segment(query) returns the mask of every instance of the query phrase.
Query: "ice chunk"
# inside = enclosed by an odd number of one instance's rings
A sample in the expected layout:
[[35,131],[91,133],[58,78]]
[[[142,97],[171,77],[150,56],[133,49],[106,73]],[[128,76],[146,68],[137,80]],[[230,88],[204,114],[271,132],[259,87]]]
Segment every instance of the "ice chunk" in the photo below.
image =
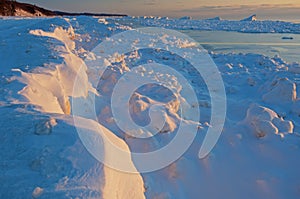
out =
[[257,19],[257,18],[256,14],[252,15],[251,16],[241,20],[242,21],[256,21]]

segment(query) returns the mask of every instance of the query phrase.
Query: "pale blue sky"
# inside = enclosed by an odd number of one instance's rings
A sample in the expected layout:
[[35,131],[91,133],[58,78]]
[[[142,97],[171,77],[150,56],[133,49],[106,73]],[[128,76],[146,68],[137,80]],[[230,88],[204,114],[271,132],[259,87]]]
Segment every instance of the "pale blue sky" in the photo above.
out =
[[189,15],[197,18],[202,18],[218,16],[229,19],[236,19],[256,13],[259,18],[266,19],[266,18],[273,19],[300,20],[300,16],[299,12],[300,8],[300,0],[250,0],[246,1],[238,0],[83,0],[21,0],[21,2],[26,2],[38,5],[54,10],[82,12],[95,12],[118,13],[122,13],[132,15],[137,15],[141,16],[146,15],[154,15],[176,17]]

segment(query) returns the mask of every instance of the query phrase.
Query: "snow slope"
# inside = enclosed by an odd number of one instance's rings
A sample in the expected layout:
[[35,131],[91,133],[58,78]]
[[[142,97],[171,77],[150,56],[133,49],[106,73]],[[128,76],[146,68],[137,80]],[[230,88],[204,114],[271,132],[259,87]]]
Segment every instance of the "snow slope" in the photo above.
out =
[[[225,126],[221,138],[212,152],[204,159],[198,159],[198,153],[204,137],[210,124],[211,108],[210,97],[202,77],[183,59],[168,52],[144,49],[125,56],[117,55],[107,62],[108,67],[101,82],[94,88],[90,82],[97,76],[82,60],[98,60],[91,50],[107,37],[131,28],[118,23],[123,20],[138,20],[141,24],[165,26],[179,28],[191,28],[204,21],[195,21],[190,24],[185,20],[194,21],[189,19],[174,20],[145,18],[103,19],[88,17],[75,18],[27,19],[10,19],[0,20],[0,69],[0,116],[0,137],[2,141],[0,151],[0,181],[3,182],[0,188],[0,198],[165,198],[262,198],[299,198],[300,176],[299,170],[300,162],[297,158],[299,154],[300,110],[300,67],[298,63],[287,63],[278,57],[272,58],[256,54],[210,54],[219,69],[224,81],[227,97],[227,114]],[[142,87],[132,96],[130,103],[131,114],[136,123],[144,125],[149,122],[148,112],[152,105],[163,105],[167,111],[165,116],[168,121],[161,132],[156,135],[154,139],[136,139],[125,134],[116,125],[110,107],[110,98],[114,84],[123,75],[130,71],[134,64],[146,63],[150,60],[172,66],[188,79],[190,84],[195,88],[201,113],[199,130],[195,140],[186,153],[174,163],[165,168],[155,172],[130,174],[120,172],[107,167],[96,160],[83,145],[75,128],[68,102],[77,97],[85,97],[89,93],[97,93],[97,116],[99,123],[87,118],[79,118],[79,128],[86,130],[95,136],[99,136],[93,127],[102,128],[107,136],[128,152],[148,152],[162,147],[175,137],[179,117],[177,112],[181,102],[166,89],[153,85]],[[247,24],[248,30],[277,31],[299,33],[298,24],[285,23],[281,26],[283,22],[252,22]],[[83,65],[82,88],[79,93],[73,92],[74,71],[78,70]],[[216,29],[215,23],[223,23],[222,28],[241,31],[241,27],[237,28],[238,24],[244,25],[248,22],[207,22],[212,30]],[[93,139],[105,153],[105,146],[97,139]],[[130,157],[125,156],[128,160],[134,164]],[[261,24],[266,25],[263,29],[259,28]]]

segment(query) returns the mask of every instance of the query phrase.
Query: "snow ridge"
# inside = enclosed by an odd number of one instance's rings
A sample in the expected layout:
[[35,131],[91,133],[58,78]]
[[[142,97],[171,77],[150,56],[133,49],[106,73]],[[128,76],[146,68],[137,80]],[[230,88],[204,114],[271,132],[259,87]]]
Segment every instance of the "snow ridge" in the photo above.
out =
[[[87,97],[89,91],[97,94],[96,90],[92,86],[88,81],[87,68],[83,60],[73,53],[75,50],[75,43],[72,39],[75,35],[73,28],[71,26],[67,31],[59,27],[54,30],[53,33],[36,30],[30,31],[31,34],[39,36],[44,36],[54,38],[64,43],[65,47],[62,50],[61,57],[65,58],[63,64],[57,65],[52,68],[43,67],[37,68],[31,73],[26,73],[19,70],[14,70],[21,72],[22,77],[16,78],[27,86],[21,91],[19,93],[28,99],[30,103],[37,106],[42,111],[51,113],[70,114],[71,112],[69,97]],[[81,88],[74,89],[73,85],[76,78],[81,82]]]
[[[54,38],[62,42],[65,46],[62,50],[61,56],[64,58],[64,63],[51,68],[37,68],[31,73],[22,72],[21,70],[13,70],[21,73],[21,77],[17,77],[17,79],[27,85],[19,93],[28,99],[29,103],[35,105],[37,110],[47,113],[70,114],[71,110],[69,97],[76,98],[87,97],[89,92],[99,95],[89,82],[87,72],[87,67],[82,59],[76,55],[75,43],[72,39],[76,36],[72,27],[66,30],[58,26],[53,32],[47,32],[40,30],[34,30],[30,31],[31,34],[39,36],[44,36]],[[102,188],[103,197],[113,199],[124,198],[141,199],[145,198],[144,193],[144,185],[143,180],[137,170],[135,174],[121,172],[105,166],[103,168],[105,184]],[[128,153],[129,156],[122,158],[127,162],[131,162],[131,167],[135,168],[130,156],[130,149],[122,139],[118,138],[115,134],[104,127],[97,122],[90,119],[77,118],[76,128],[84,129],[93,134],[97,134],[96,130],[100,128],[104,133],[102,139],[108,139],[120,148]],[[109,154],[111,151],[104,142],[102,146],[100,142],[96,144],[104,148],[104,153],[105,159],[114,158],[113,154]],[[42,194],[42,190],[37,187],[33,194],[33,197],[37,197]],[[81,86],[80,88],[73,88],[74,82],[76,78]]]

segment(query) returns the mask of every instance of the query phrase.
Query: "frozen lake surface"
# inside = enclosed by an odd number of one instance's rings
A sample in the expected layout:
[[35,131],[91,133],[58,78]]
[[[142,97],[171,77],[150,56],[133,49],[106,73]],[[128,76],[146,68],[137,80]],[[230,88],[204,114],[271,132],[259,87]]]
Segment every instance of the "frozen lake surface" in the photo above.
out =
[[278,55],[284,60],[291,63],[296,62],[300,63],[300,35],[299,33],[300,27],[299,23],[295,23],[278,21],[255,21],[249,22],[218,20],[186,20],[162,18],[157,17],[135,18],[129,17],[127,18],[116,19],[119,23],[130,26],[134,28],[147,27],[161,27],[176,30],[186,34],[201,44],[205,49],[219,53],[247,53],[262,54],[271,57]]
[[[191,37],[202,45],[205,49],[220,53],[250,53],[263,54],[267,56],[273,57],[278,55],[286,61],[289,62],[300,62],[300,34],[276,33],[242,33],[238,32],[216,31],[210,31],[188,30],[182,30],[181,32],[186,34]],[[285,37],[290,37],[294,39],[282,39]]]

